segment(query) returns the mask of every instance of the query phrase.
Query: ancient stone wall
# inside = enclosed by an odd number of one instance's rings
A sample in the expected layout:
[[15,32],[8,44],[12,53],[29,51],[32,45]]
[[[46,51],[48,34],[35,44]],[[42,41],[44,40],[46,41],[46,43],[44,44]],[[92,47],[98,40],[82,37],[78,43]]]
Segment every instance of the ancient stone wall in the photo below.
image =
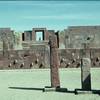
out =
[[[11,50],[5,53],[7,53],[4,57],[3,52],[4,51],[0,51],[0,69],[15,69],[22,68],[20,69],[26,68],[30,69],[31,68],[50,68],[50,52],[49,47],[37,46],[32,49],[28,50]],[[81,54],[80,49],[61,49],[59,50],[60,68],[80,68],[81,62],[81,58],[82,58]],[[92,67],[100,67],[100,49],[91,49],[90,51],[91,63]],[[84,54],[84,49],[83,52]],[[40,48],[42,49],[39,49]]]
[[[72,68],[70,67],[79,68],[80,67],[82,55],[81,56],[81,51],[82,49],[61,49],[63,50],[59,50],[60,63],[60,67],[63,68]],[[91,66],[94,67],[100,67],[100,49],[97,48],[96,50],[96,48],[94,49],[91,48],[89,51],[91,52],[87,52],[90,54],[91,62]],[[85,50],[83,48],[83,52],[83,54]]]
[[32,31],[24,31],[25,39],[24,41],[32,41]]
[[100,41],[99,40],[100,36],[99,32],[100,34],[100,26],[69,26],[71,27],[67,27],[69,28],[65,30],[65,34],[66,36],[65,35],[66,44],[65,42],[66,48],[83,48],[83,45],[81,44],[86,43],[90,43],[90,47],[94,48],[95,46],[96,48],[100,47]]
[[[2,40],[2,37],[0,37],[2,41],[2,46],[4,46],[4,49],[0,51],[0,69],[5,69],[30,68],[49,68],[50,66],[50,47],[49,49],[48,44],[49,36],[50,36],[55,34],[54,30],[46,30],[46,28],[33,28],[33,30],[31,31],[25,31],[24,33],[29,35],[25,35],[25,39],[26,39],[22,44],[23,47],[22,50],[17,50],[12,49],[10,45],[7,45],[13,40],[13,32],[11,29],[7,28],[8,29],[0,29],[0,36],[5,35],[4,33],[6,33],[8,35],[6,36],[8,40]],[[80,52],[83,48],[83,54],[84,52],[83,45],[84,43],[89,44],[90,48],[89,52],[88,52],[90,55],[91,63],[92,67],[100,67],[100,47],[99,49],[100,44],[98,40],[100,29],[100,27],[98,26],[76,26],[78,27],[73,26],[75,27],[70,27],[66,30],[66,37],[65,35],[66,43],[66,49],[63,49],[59,48],[59,49],[60,68],[70,68],[74,67],[75,68],[79,68],[81,64],[81,57],[82,59],[81,52]],[[36,40],[36,36],[35,32],[37,31],[43,31],[44,33],[44,41],[40,41],[38,42],[34,40]],[[7,41],[10,40],[12,40],[11,41]],[[32,38],[32,42],[31,40]],[[29,41],[26,41],[27,40]],[[58,44],[59,46],[59,43]]]
[[[48,30],[45,28],[33,28],[32,31],[24,31],[24,41],[30,41],[28,40],[32,41],[36,41],[36,32],[43,32],[43,35],[42,33],[43,37],[43,41],[49,40],[49,37],[50,35],[55,33],[54,30]],[[31,36],[31,37],[30,38],[30,36]]]
[[25,69],[34,68],[46,68],[50,66],[50,63],[49,54],[50,56],[49,52],[49,48],[47,47],[45,47],[45,45],[40,46],[37,45],[32,48],[33,49],[27,50],[9,50],[4,54],[6,55],[3,55],[3,51],[0,51],[0,69],[18,69],[22,68],[20,69],[24,69],[27,68]]
[[14,31],[9,28],[0,28],[0,49],[3,50],[4,44],[3,46],[4,42],[8,43],[6,44],[8,47],[8,49],[13,49],[14,47]]

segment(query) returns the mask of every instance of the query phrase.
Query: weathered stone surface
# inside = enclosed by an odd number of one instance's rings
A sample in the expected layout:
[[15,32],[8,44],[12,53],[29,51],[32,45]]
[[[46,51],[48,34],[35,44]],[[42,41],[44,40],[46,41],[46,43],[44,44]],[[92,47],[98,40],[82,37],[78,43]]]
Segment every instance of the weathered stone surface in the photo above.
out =
[[[48,40],[50,35],[54,35],[55,31],[53,30],[48,30],[45,28],[34,28],[30,31],[25,31],[24,33],[25,37],[25,40],[22,45],[23,45],[23,50],[21,51],[13,49],[11,46],[15,40],[13,40],[14,38],[14,32],[9,28],[0,28],[0,39],[2,46],[1,44],[2,51],[0,51],[0,69],[2,69],[2,66],[5,70],[9,65],[9,63],[5,64],[5,62],[7,62],[10,58],[10,61],[12,65],[10,68],[12,68],[14,67],[13,62],[13,60],[17,59],[19,61],[17,66],[17,64],[16,63],[16,68],[20,68],[21,63],[24,62],[25,62],[24,67],[21,68],[30,68],[31,65],[30,65],[33,61],[33,66],[32,68],[49,68],[50,64],[50,55],[49,48],[45,46],[47,46]],[[73,48],[69,48],[67,47],[72,47],[70,46],[66,46],[67,48],[67,49],[59,49],[59,59],[64,58],[67,60],[62,62],[61,61],[60,66],[61,68],[65,68],[70,67],[68,68],[76,67],[80,67],[80,61],[82,57],[81,58],[79,54],[80,50],[81,49]],[[76,36],[76,42],[78,38],[80,41],[80,38],[83,33],[87,34],[88,31],[90,35],[92,31],[93,33],[94,31],[95,35],[99,33],[100,29],[100,26],[81,26],[83,27],[77,26],[79,27],[69,27],[66,34],[66,39],[69,39],[67,42],[70,42],[66,45],[73,45],[75,44],[74,48],[75,47],[81,43],[77,42],[79,43],[73,42],[72,42],[73,44],[70,43],[71,41],[68,41],[70,40],[69,37],[72,40],[75,39]],[[89,57],[91,60],[92,67],[100,67],[100,48],[91,48],[91,50],[85,50],[84,48],[82,52],[86,55],[84,57],[88,58]],[[43,31],[43,33],[44,41],[41,41],[39,44],[35,42],[36,38],[36,32],[38,32],[39,31]],[[36,64],[35,63],[37,54],[39,54],[39,60],[38,64]],[[88,46],[87,44],[82,46],[83,49],[83,46],[88,47],[90,47],[88,42]],[[60,36],[56,31],[56,35],[59,37]],[[31,53],[25,51],[30,51],[31,49]],[[91,53],[91,58],[90,57],[90,55],[87,55]],[[4,47],[4,52],[3,49],[3,45]],[[89,41],[89,37],[87,37],[88,39]],[[83,70],[87,70],[86,68]],[[3,66],[4,64],[6,66]],[[5,43],[2,42],[4,41]],[[28,49],[27,47],[28,44]],[[26,47],[25,45],[26,43]],[[34,66],[36,65],[36,67]],[[29,41],[26,41],[27,40]]]
[[47,28],[33,28],[32,31],[32,40],[36,40],[36,32],[43,32],[43,40],[46,40],[46,36],[48,33],[46,29]]
[[82,74],[81,77],[82,85],[82,89],[85,90],[91,90],[91,75],[89,71],[84,72],[86,71],[84,71],[80,74]]
[[82,43],[85,42],[86,43],[91,42],[90,47],[95,48],[93,47],[98,47],[96,48],[100,47],[100,41],[99,40],[100,34],[97,33],[100,33],[100,26],[72,26],[68,27],[64,32],[65,32],[65,40],[62,41],[67,41],[65,43],[65,47],[68,48],[83,48],[83,47]]
[[59,67],[59,63],[58,54],[58,50],[57,39],[56,35],[52,35],[52,37],[51,35],[49,39],[51,40],[49,40],[50,46],[50,62],[51,76],[51,87],[56,87],[54,88],[59,87],[60,87],[59,73],[58,69]]
[[84,52],[82,52],[82,56],[81,65],[81,80],[82,84],[81,82],[82,86],[82,89],[85,90],[91,90],[91,75],[90,71],[91,65],[90,54],[89,49],[85,48],[84,47]]
[[25,41],[32,41],[32,31],[24,31],[24,33],[23,34],[25,35],[25,39],[24,37]]
[[3,56],[8,58],[8,41],[3,41]]
[[90,71],[91,64],[91,60],[88,58],[83,58],[82,61],[82,68],[81,66],[82,71],[86,72],[89,71]]

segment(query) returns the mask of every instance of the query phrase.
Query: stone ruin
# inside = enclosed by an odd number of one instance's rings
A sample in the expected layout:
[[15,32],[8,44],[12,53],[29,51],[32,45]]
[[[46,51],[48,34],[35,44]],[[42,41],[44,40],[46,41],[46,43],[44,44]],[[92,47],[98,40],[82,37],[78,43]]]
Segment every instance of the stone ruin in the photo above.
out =
[[[45,28],[33,28],[32,30],[24,31],[24,33],[20,34],[20,39],[16,40],[22,45],[22,48],[20,49],[16,49],[15,47],[16,43],[14,31],[9,28],[0,28],[0,69],[12,69],[29,68],[49,68],[50,66],[50,49],[48,44],[49,38],[52,35],[56,34],[58,39],[57,38],[58,47],[59,45],[58,52],[60,66],[58,67],[63,68],[73,68],[71,67],[77,68],[81,67],[81,56],[80,52],[81,50],[85,51],[84,50],[82,42],[85,41],[87,41],[86,45],[88,42],[92,42],[91,43],[89,46],[89,51],[91,62],[91,67],[100,67],[100,51],[98,37],[99,37],[100,27],[98,26],[74,26],[72,27],[67,28],[69,29],[64,30],[65,34],[64,39],[60,37],[60,33],[53,30],[48,30]],[[36,40],[37,34],[37,32],[41,32],[42,34],[42,39]],[[60,48],[62,47],[58,44],[61,44],[62,40],[66,48]],[[17,61],[15,64],[14,62],[17,60]],[[78,44],[77,42],[78,40]]]
[[80,57],[81,59],[80,52],[83,48],[84,50],[84,43],[88,45],[89,43],[89,50],[90,48],[89,53],[91,54],[90,56],[92,67],[100,67],[100,42],[99,40],[100,36],[99,32],[100,34],[100,26],[71,26],[69,27],[63,31],[64,35],[63,33],[64,37],[60,39],[60,44],[62,44],[63,42],[64,47],[59,50],[60,59],[61,65],[60,67],[65,67],[63,68],[72,67],[76,67],[76,68],[80,67],[81,60]]
[[[52,35],[54,36],[50,36],[49,40],[50,50],[50,69],[51,83],[51,87],[45,87],[43,90],[44,92],[53,91],[65,92],[68,93],[68,92],[70,93],[72,92],[67,90],[69,89],[65,88],[61,88],[60,85],[59,70],[59,61],[58,52],[57,37],[56,35]],[[89,47],[90,45],[85,43],[84,45],[84,49],[81,49],[80,51],[81,61],[80,66],[81,64],[81,89],[75,89],[73,92],[76,94],[80,94],[84,93],[82,94],[86,93],[84,94],[88,93],[91,94],[89,93],[93,94],[91,93],[95,94],[99,94],[100,96],[100,90],[92,90],[91,87],[91,74],[90,70],[91,66],[91,62],[90,55],[91,57],[90,51],[90,47]]]
[[[9,47],[9,42],[8,42],[5,40],[3,44],[3,50],[0,51],[0,69],[21,69],[19,68],[23,69],[38,68],[49,68],[50,66],[50,60],[49,55],[50,57],[50,51],[48,43],[49,39],[49,36],[54,34],[56,33],[52,30],[46,30],[46,28],[33,28],[33,30],[31,31],[26,31],[23,33],[22,34],[22,43],[23,49],[16,50],[15,48],[12,49],[7,47]],[[43,33],[43,40],[39,41],[36,41],[36,32],[40,32],[42,31]],[[8,31],[4,34],[8,35]],[[13,45],[14,46],[16,44],[13,44]],[[6,30],[5,28],[4,30]],[[1,33],[3,33],[2,31]],[[23,37],[24,35],[24,39]],[[14,40],[12,41],[14,42]],[[14,36],[13,37],[14,39]]]
[[[51,87],[47,87],[47,86],[42,90],[45,92],[51,91],[68,92],[68,89],[66,88],[61,88],[60,85],[59,70],[59,61],[58,52],[57,37],[56,35],[52,35],[52,37],[51,35],[49,39],[50,51],[50,69],[51,83]],[[84,49],[81,49],[80,51],[81,61],[80,66],[81,64],[81,87],[83,88],[79,89],[75,89],[74,93],[76,94],[83,93],[94,93],[92,89],[91,88],[91,75],[90,71],[91,65],[90,55],[91,55],[90,53],[89,44],[87,45],[88,44],[84,44]],[[99,89],[98,91],[95,91],[95,94],[99,94],[100,93]]]
[[[85,92],[91,92],[91,75],[90,70],[91,66],[95,66],[96,63],[99,62],[99,48],[91,48],[91,42],[89,43],[90,42],[85,43],[82,39],[82,43],[84,43],[84,47],[79,49],[65,48],[67,49],[61,50],[58,49],[59,45],[59,37],[58,32],[53,32],[55,33],[51,34],[44,29],[33,29],[31,36],[33,37],[31,38],[27,38],[26,33],[27,35],[27,32],[23,34],[22,35],[22,39],[24,35],[24,43],[26,40],[30,40],[25,43],[29,45],[27,46],[30,48],[23,50],[15,50],[14,51],[12,42],[9,40],[14,38],[12,37],[13,33],[10,29],[2,29],[0,30],[1,34],[1,40],[3,49],[0,52],[0,69],[7,69],[28,68],[32,68],[35,66],[36,66],[35,68],[45,68],[46,63],[48,61],[47,66],[49,63],[50,65],[51,83],[51,88],[53,88],[53,90],[60,91],[62,91],[60,87],[59,71],[59,67],[61,67],[61,65],[61,64],[65,63],[65,65],[62,65],[64,67],[80,67],[81,65],[81,82],[82,88],[80,89],[75,89],[75,93],[79,93],[80,91]],[[42,44],[40,41],[36,42],[34,42],[34,39],[36,40],[36,38],[34,36],[37,34],[34,32],[38,31],[42,31],[41,30],[43,31],[43,39]],[[30,41],[33,41],[30,45],[29,44]],[[39,67],[36,65],[40,63]],[[99,93],[99,91],[94,92],[97,93]],[[49,45],[50,48],[48,48],[48,43]],[[45,35],[46,33],[44,32],[47,32],[47,35]],[[47,59],[50,57],[50,59],[48,60]],[[49,90],[51,91],[50,87]],[[45,61],[46,59],[46,62],[43,62]],[[46,89],[43,90],[46,91]],[[60,58],[60,62],[59,60]],[[41,60],[41,64],[40,62]],[[74,65],[76,66],[73,66]],[[66,90],[67,92],[67,89]]]

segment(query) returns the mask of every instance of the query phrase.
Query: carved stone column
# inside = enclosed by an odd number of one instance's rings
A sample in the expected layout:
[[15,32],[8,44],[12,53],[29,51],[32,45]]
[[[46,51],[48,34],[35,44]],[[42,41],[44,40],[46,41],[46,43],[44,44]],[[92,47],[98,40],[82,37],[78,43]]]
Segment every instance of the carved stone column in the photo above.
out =
[[52,35],[52,37],[51,35],[49,39],[50,49],[50,63],[51,77],[51,87],[56,87],[54,88],[60,87],[59,73],[58,69],[59,71],[59,63],[58,54],[58,50],[57,37],[56,35]]

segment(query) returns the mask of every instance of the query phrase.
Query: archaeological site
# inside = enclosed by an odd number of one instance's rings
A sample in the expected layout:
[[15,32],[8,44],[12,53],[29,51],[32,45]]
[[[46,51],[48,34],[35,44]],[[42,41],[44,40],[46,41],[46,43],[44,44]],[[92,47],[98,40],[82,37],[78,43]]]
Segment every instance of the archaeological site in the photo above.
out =
[[99,42],[100,33],[99,35],[100,30],[100,26],[69,26],[69,27],[61,31],[49,30],[46,28],[32,28],[32,30],[26,30],[23,32],[16,32],[10,28],[0,28],[0,69],[28,69],[49,68],[50,66],[50,47],[49,40],[50,36],[52,36],[56,35],[57,37],[58,50],[59,66],[61,68],[79,68],[81,65],[81,60],[85,54],[86,53],[88,54],[91,61],[91,67],[100,67],[100,40]]

